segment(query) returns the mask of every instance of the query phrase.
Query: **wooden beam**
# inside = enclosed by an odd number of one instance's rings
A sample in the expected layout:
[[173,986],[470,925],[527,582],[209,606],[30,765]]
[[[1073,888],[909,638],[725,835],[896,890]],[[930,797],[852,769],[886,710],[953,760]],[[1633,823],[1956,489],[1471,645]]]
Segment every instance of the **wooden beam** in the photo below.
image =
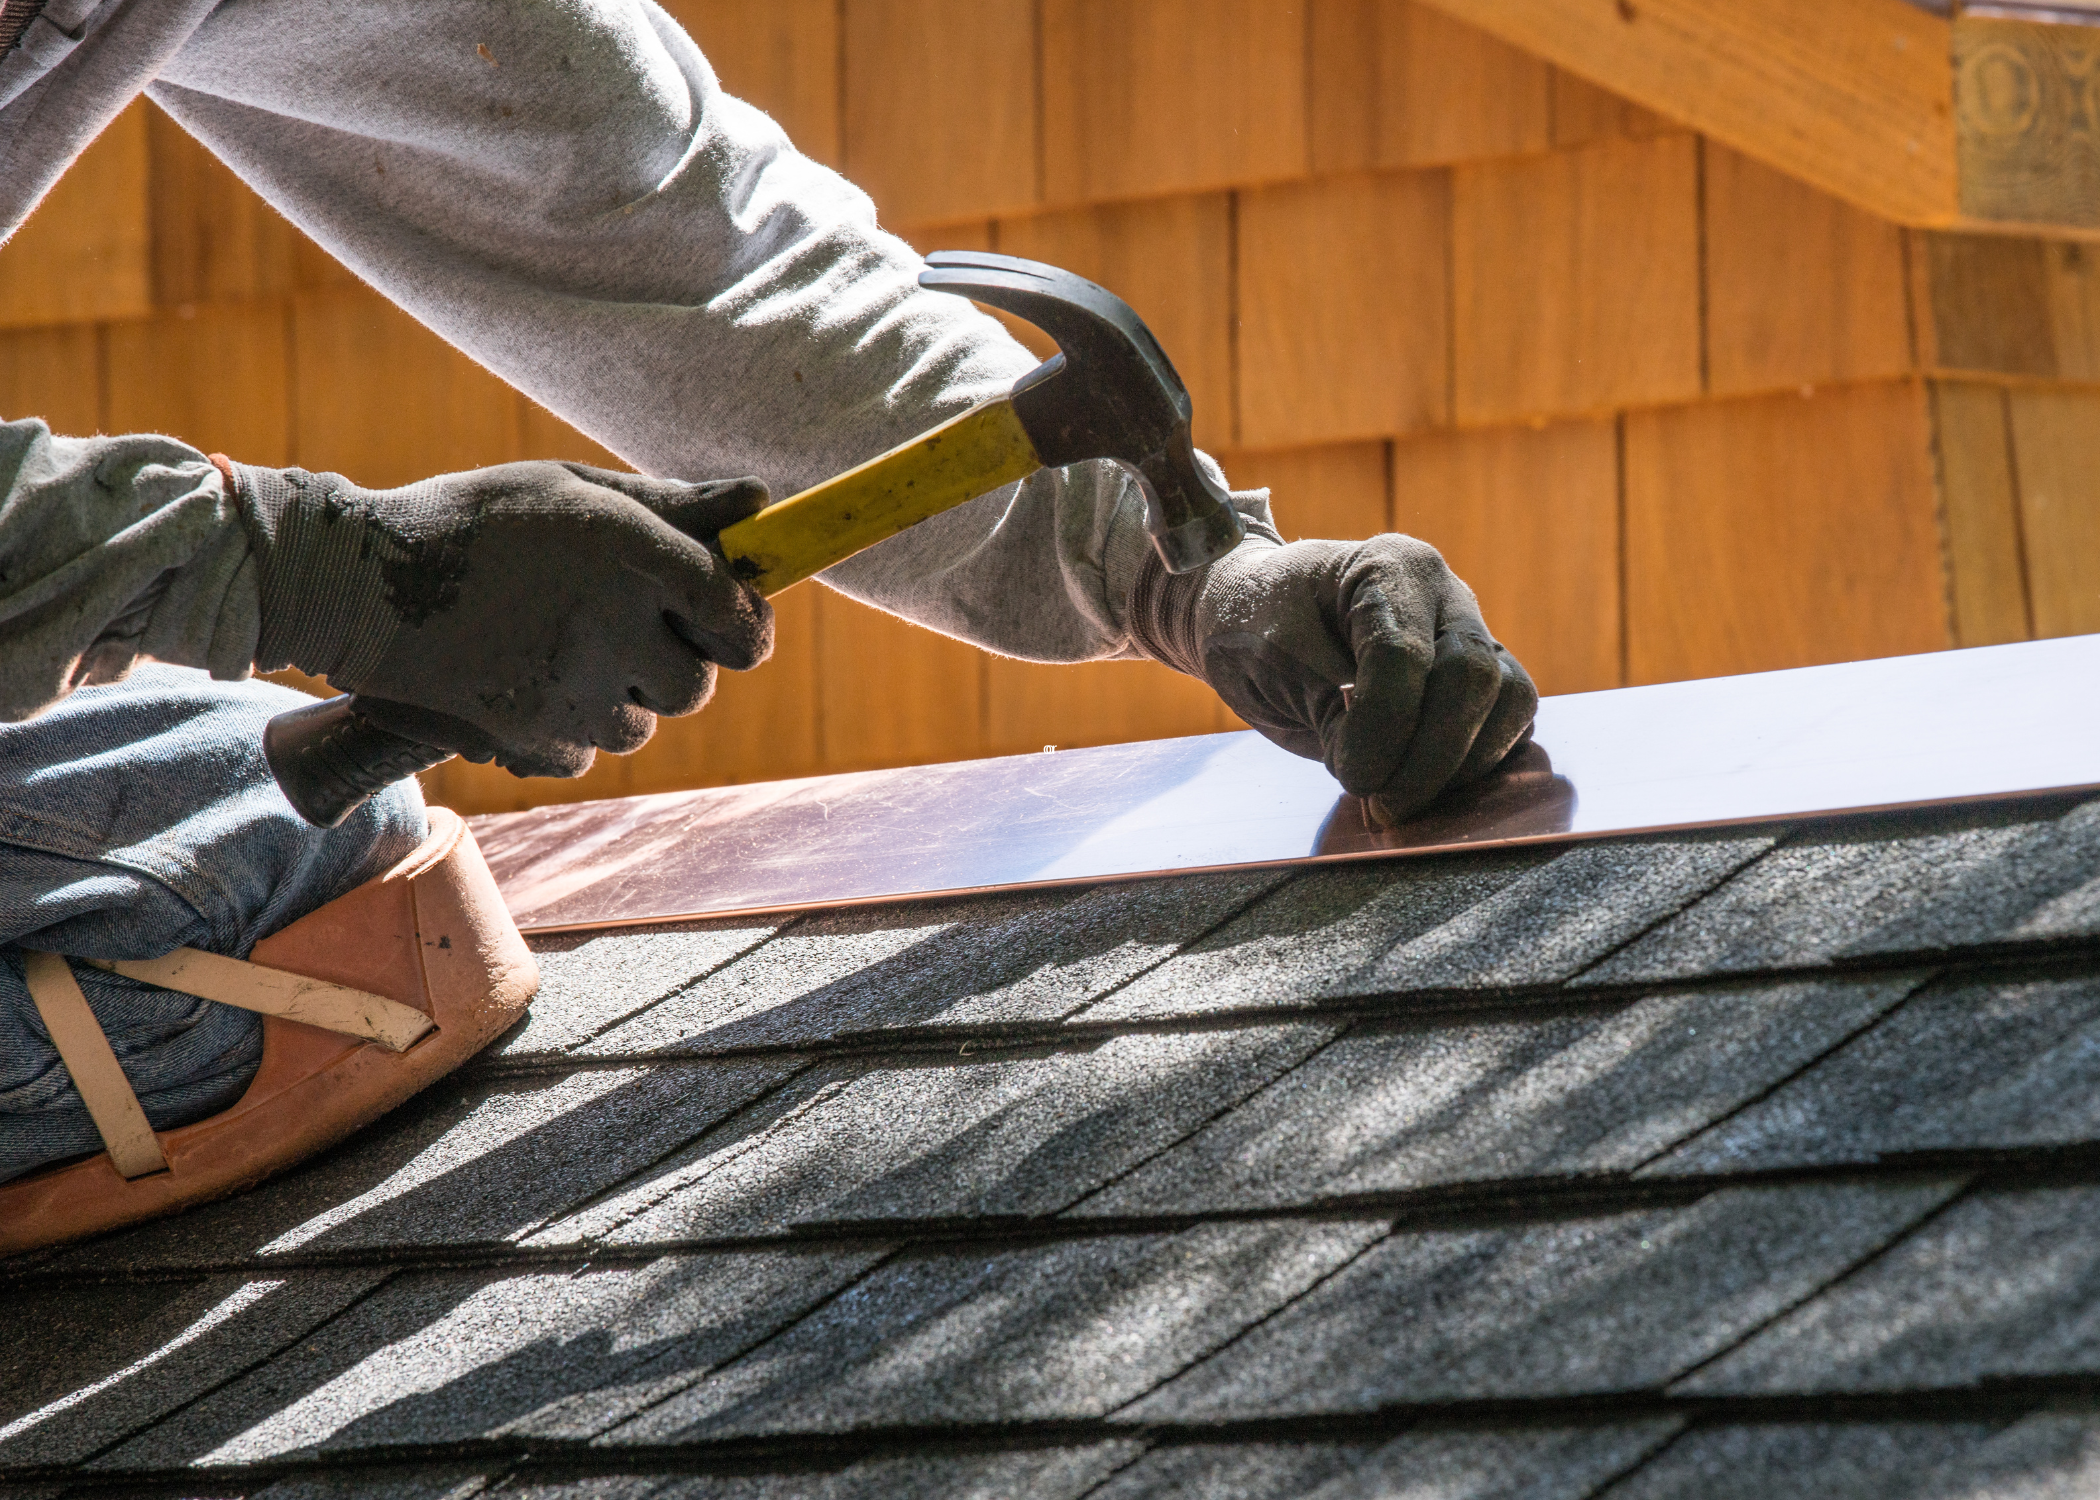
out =
[[1960,219],[1949,23],[1898,0],[1454,0],[1423,2],[1861,207],[1901,223],[1944,226]]
[[1964,15],[1953,25],[1953,61],[1956,86],[1959,208],[1973,220],[2100,229],[2100,71],[2100,26]]
[[1951,23],[1902,0],[1420,0],[1429,5],[1887,220],[1911,226],[2092,234],[2100,229],[2100,7],[2072,0],[2048,5],[1997,4],[1960,13]]

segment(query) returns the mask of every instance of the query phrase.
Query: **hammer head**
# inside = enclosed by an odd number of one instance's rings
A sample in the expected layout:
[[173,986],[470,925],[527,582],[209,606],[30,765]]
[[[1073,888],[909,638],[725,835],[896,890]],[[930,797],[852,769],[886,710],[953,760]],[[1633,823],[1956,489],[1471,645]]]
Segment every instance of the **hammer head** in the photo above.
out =
[[937,252],[918,281],[929,289],[955,293],[1011,312],[1050,334],[1062,351],[1015,384],[1011,402],[1039,457],[1047,468],[1107,458],[1134,470],[1146,498],[1148,532],[1168,572],[1184,573],[1220,558],[1241,540],[1245,529],[1227,493],[1197,467],[1190,432],[1192,406],[1184,386],[1155,338],[1127,304],[1101,287],[1052,266],[986,252]]

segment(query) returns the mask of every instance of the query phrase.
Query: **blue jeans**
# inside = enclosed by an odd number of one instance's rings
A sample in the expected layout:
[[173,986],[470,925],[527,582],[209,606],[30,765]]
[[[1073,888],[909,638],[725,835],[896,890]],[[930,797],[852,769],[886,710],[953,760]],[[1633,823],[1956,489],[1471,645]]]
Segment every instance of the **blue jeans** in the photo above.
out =
[[[102,958],[146,958],[186,945],[243,958],[257,941],[380,873],[415,848],[428,832],[420,792],[412,782],[393,787],[332,831],[307,825],[280,796],[262,755],[262,729],[272,714],[312,700],[263,682],[225,683],[187,669],[148,664],[122,683],[81,689],[30,722],[0,725],[0,1182],[58,1160],[102,1150],[101,1142],[42,1024],[23,981],[23,948]],[[82,987],[152,1125],[163,1130],[210,1116],[235,1102],[254,1075],[262,1051],[259,1016],[89,969],[75,968]]]

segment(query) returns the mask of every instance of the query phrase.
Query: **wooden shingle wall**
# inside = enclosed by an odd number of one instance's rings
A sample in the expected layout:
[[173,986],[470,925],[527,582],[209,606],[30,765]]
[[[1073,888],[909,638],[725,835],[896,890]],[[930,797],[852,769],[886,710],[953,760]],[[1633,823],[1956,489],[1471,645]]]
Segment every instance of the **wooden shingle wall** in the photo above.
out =
[[[1355,537],[1398,526],[1440,545],[1549,693],[2100,630],[2100,254],[2074,243],[1913,233],[1874,219],[1431,11],[1397,0],[973,0],[684,0],[673,5],[731,88],[775,114],[804,148],[867,186],[889,225],[922,249],[985,247],[1055,261],[1120,290],[1159,333],[1194,393],[1199,434],[1240,486],[1269,485],[1286,536]],[[357,285],[147,105],[128,111],[0,257],[0,413],[45,415],[62,431],[164,429],[251,460],[337,468],[373,485],[522,456],[605,455]],[[726,679],[716,706],[575,783],[524,781],[457,763],[432,775],[433,792],[469,809],[1229,728],[1208,690],[1147,663],[1054,668],[1008,663],[804,586],[780,598],[779,654],[756,673]]]

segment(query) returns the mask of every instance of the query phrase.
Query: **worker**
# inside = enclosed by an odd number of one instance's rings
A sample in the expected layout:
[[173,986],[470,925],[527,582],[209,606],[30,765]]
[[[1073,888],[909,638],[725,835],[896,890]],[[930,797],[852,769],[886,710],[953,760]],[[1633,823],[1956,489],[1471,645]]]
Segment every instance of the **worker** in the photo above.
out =
[[[968,302],[917,288],[918,255],[879,227],[869,198],[796,150],[773,120],[724,93],[695,42],[650,1],[0,0],[0,234],[12,234],[79,153],[142,91],[317,243],[436,333],[633,464],[639,475],[524,461],[390,489],[211,457],[174,436],[56,436],[34,417],[0,423],[0,945],[0,1181],[98,1143],[25,993],[20,949],[138,958],[187,944],[232,954],[388,866],[424,833],[414,785],[397,786],[332,833],[307,828],[282,801],[259,754],[264,721],[297,698],[250,675],[289,666],[429,714],[428,739],[532,775],[573,775],[707,701],[717,667],[743,671],[767,657],[774,621],[710,546],[721,527],[1007,390],[1035,358]],[[1416,539],[1281,542],[1264,491],[1235,493],[1248,538],[1208,569],[1170,577],[1148,545],[1136,481],[1115,463],[1043,471],[894,536],[823,575],[840,592],[989,651],[1043,663],[1149,658],[1206,680],[1245,721],[1293,752],[1318,758],[1387,822],[1493,767],[1528,733],[1536,693],[1436,551]],[[225,1108],[255,1070],[257,1019],[107,975],[90,975],[89,996],[154,1125],[166,1129]],[[155,377],[210,381],[209,367]]]

